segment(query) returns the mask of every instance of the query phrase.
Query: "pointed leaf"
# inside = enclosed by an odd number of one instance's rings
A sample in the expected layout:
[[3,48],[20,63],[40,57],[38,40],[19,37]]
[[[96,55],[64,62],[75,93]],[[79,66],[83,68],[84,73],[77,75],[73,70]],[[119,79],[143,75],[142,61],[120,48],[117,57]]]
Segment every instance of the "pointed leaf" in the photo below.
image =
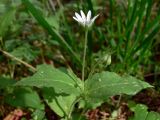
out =
[[46,102],[54,112],[58,114],[59,116],[64,117],[64,116],[69,114],[71,108],[74,101],[75,101],[76,97],[75,95],[69,95],[61,94],[57,94],[55,93],[53,88],[43,88],[43,95],[44,99]]
[[33,76],[26,78],[25,78],[18,82],[17,83],[16,85],[23,86],[34,86],[39,88],[48,87],[53,87],[56,93],[63,93],[70,94],[72,93],[77,94],[79,93],[79,89],[77,89],[77,85],[78,87],[76,80],[74,79],[64,72],[51,66],[47,65],[40,65],[37,70],[37,71]]
[[3,88],[5,88],[14,84],[15,82],[16,84],[16,81],[8,78],[0,77],[0,89]]
[[146,106],[142,104],[137,104],[137,105],[132,108],[131,108],[134,112],[134,116],[130,117],[129,120],[160,120],[160,114],[152,111],[148,112],[147,108],[148,110],[147,106]]
[[89,79],[85,82],[85,89],[86,99],[88,104],[91,104],[95,107],[99,105],[104,101],[105,101],[111,96],[123,94],[131,95],[135,95],[137,93],[141,90],[152,86],[147,83],[130,76],[127,75],[123,76],[122,77],[115,73],[111,72],[103,72],[101,73],[97,73],[94,75]]
[[15,88],[15,91],[14,89],[13,93],[10,94],[5,97],[5,102],[13,106],[18,107],[29,107],[39,109],[44,109],[44,106],[41,101],[38,94],[30,88]]

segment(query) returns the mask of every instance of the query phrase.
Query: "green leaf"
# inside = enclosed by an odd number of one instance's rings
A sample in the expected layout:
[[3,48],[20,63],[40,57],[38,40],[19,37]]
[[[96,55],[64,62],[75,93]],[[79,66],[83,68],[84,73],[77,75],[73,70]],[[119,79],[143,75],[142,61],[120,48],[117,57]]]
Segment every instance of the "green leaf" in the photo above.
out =
[[31,115],[33,120],[45,120],[45,111],[44,110],[36,109]]
[[46,20],[49,24],[51,26],[58,30],[59,28],[59,20],[57,16],[50,16],[52,17],[47,17]]
[[150,112],[148,112],[147,108],[148,109],[145,105],[139,104],[137,104],[137,105],[132,108],[131,108],[134,112],[134,116],[129,118],[129,120],[160,120],[160,114],[157,113],[152,111]]
[[3,36],[8,28],[8,27],[11,23],[14,18],[15,12],[16,14],[16,9],[14,8],[12,8],[4,14],[1,18],[0,21],[1,21],[0,24],[0,36]]
[[146,118],[148,113],[147,108],[145,105],[142,105],[140,104],[136,106],[134,110],[136,111],[136,115],[135,113],[133,120],[145,119]]
[[79,113],[73,113],[72,116],[72,120],[87,120],[86,116]]
[[[6,11],[6,7],[4,3],[0,1],[0,13],[1,15]],[[1,18],[1,17],[0,15],[0,20]]]
[[26,44],[22,45],[14,49],[11,53],[12,55],[20,59],[23,59],[29,62],[33,61],[37,56],[38,51],[33,51],[33,50],[29,44]]
[[0,77],[0,89],[3,88],[5,88],[14,84],[15,82],[16,84],[16,81],[8,78]]
[[44,109],[44,105],[42,104],[38,94],[30,88],[15,88],[13,92],[13,93],[10,94],[5,97],[5,102],[13,106],[18,107],[29,107],[39,109]]
[[143,89],[150,87],[153,87],[147,83],[130,76],[127,75],[123,76],[122,77],[115,73],[111,72],[103,72],[101,73],[97,73],[90,78],[91,79],[86,80],[85,85],[85,91],[86,99],[88,106],[90,103],[92,107],[96,107],[101,104],[101,103],[105,101],[111,96],[123,94],[132,95],[134,95]]
[[69,114],[71,109],[72,109],[72,105],[75,100],[76,100],[76,96],[74,95],[58,94],[55,93],[53,88],[44,88],[43,91],[43,95],[44,99],[46,102],[54,112],[58,114],[59,116],[64,117]]
[[80,92],[80,91],[78,87],[77,80],[74,79],[69,75],[64,72],[49,65],[41,65],[39,66],[38,67],[37,71],[33,76],[26,78],[25,78],[20,81],[16,83],[16,85],[21,86],[34,86],[39,88],[48,87],[53,87],[56,93],[61,93],[72,94],[70,93],[79,94]]
[[160,114],[156,112],[151,111],[151,112],[148,113],[146,119],[144,120],[160,120]]

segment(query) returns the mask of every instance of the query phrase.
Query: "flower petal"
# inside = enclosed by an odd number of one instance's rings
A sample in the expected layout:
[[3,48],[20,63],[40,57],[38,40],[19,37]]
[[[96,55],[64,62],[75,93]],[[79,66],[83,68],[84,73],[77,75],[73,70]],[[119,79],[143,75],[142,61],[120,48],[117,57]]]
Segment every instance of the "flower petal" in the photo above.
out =
[[83,20],[81,16],[76,12],[75,15],[77,18],[79,22],[83,22]]
[[99,14],[97,15],[93,18],[91,20],[89,23],[88,27],[92,26],[92,25],[97,17],[99,16]]
[[86,17],[83,11],[81,10],[80,9],[81,16],[84,22],[85,20],[86,22]]
[[92,17],[91,22],[94,22],[97,17],[99,16],[99,14],[97,15],[93,18]]
[[91,11],[89,10],[87,14],[87,22],[89,22],[91,18]]
[[73,16],[73,20],[74,19],[78,22],[80,22],[78,18],[77,20],[77,18]]

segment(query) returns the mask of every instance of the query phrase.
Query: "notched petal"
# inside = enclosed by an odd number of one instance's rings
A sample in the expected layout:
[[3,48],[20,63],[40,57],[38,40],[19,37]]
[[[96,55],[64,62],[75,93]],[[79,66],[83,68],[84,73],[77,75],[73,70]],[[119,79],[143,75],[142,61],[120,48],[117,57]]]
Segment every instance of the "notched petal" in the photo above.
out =
[[75,17],[73,15],[73,19],[79,22],[79,20]]
[[91,22],[94,22],[97,17],[99,16],[99,14],[97,15],[93,18],[92,17]]
[[91,18],[91,11],[89,10],[87,14],[87,21],[89,22]]
[[81,16],[84,22],[85,20],[86,22],[86,17],[83,11],[81,10],[80,9]]
[[76,16],[78,20],[82,22],[83,20],[79,14],[77,13],[75,13],[75,17]]

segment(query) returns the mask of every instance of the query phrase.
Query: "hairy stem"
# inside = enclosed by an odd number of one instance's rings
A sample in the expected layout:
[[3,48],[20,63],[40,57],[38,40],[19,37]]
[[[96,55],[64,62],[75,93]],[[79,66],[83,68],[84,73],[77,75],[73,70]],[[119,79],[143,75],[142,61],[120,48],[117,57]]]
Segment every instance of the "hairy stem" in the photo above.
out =
[[84,76],[85,70],[86,58],[87,44],[88,39],[87,41],[88,35],[88,29],[86,27],[85,35],[84,48],[83,58],[82,69],[82,81],[84,81]]
[[72,105],[71,105],[69,113],[67,117],[68,120],[72,120],[72,115],[71,117],[75,104],[80,101],[81,97],[79,97],[74,100],[76,101],[73,101]]

